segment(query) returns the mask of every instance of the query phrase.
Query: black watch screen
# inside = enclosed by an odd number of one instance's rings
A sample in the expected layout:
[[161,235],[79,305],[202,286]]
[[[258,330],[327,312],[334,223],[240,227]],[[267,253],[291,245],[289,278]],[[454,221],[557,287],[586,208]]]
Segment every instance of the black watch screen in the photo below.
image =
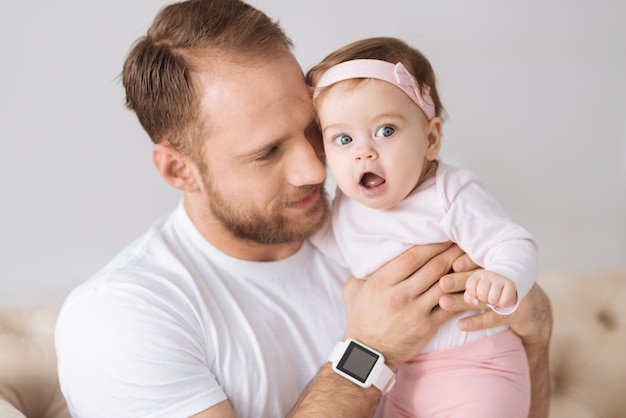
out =
[[363,383],[365,383],[373,368],[379,358],[379,355],[352,341],[350,341],[344,355],[338,363],[336,368]]

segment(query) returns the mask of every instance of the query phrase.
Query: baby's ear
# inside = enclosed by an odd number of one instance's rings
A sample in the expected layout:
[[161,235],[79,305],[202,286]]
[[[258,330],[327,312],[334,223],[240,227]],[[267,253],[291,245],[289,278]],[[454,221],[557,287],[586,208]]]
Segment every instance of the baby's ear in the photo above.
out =
[[425,158],[431,161],[436,159],[440,151],[441,145],[442,122],[440,118],[436,117],[430,120],[426,131],[427,135],[428,145],[426,152]]
[[162,178],[169,184],[177,189],[186,192],[193,192],[198,190],[198,183],[195,175],[196,171],[191,161],[166,141],[153,146],[152,157],[153,163]]

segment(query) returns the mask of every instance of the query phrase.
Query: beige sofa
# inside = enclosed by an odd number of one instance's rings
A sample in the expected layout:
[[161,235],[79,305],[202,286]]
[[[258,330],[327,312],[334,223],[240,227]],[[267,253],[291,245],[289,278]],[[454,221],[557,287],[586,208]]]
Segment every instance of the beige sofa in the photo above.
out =
[[53,342],[54,326],[58,312],[58,307],[41,306],[20,308],[0,309],[0,418],[61,418],[70,417],[59,387],[56,371],[56,359]]
[[[552,397],[550,418],[611,418],[626,417],[626,270],[588,274],[543,274],[538,281],[552,298],[555,323],[551,349]],[[53,327],[58,311],[58,307],[31,307],[25,308],[0,309],[0,418],[60,418],[69,416],[57,383],[53,338]]]
[[626,418],[626,270],[591,273],[542,275],[539,281],[552,300],[555,324],[551,346],[550,364],[552,380],[551,418]]

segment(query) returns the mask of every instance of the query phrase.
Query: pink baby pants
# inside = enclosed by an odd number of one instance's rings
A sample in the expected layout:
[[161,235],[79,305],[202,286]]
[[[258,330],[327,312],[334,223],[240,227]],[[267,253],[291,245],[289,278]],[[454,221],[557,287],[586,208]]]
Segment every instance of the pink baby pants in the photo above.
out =
[[396,385],[386,397],[383,412],[385,418],[415,417],[430,418],[447,418],[451,417],[466,418],[527,418],[530,404],[530,382],[527,358],[521,341],[517,335],[509,330],[458,347],[419,355],[401,366],[398,371]]

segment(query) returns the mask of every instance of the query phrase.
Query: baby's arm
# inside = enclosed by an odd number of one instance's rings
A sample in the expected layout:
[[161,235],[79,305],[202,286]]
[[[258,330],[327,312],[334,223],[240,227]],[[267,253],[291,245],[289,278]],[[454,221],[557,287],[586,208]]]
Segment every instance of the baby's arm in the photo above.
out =
[[512,307],[516,305],[518,300],[517,288],[513,281],[497,273],[487,270],[478,269],[468,279],[466,285],[466,290],[464,293],[464,298],[465,302],[471,305],[489,304],[497,308],[508,307]]
[[[488,270],[471,279],[475,282],[469,287],[470,291],[469,296],[477,297],[477,283],[482,275],[499,277],[497,281],[506,278],[515,284],[514,294],[508,297],[516,301],[503,309],[495,308],[497,313],[506,314],[513,312],[519,302],[528,292],[534,283],[538,266],[538,249],[533,236],[521,226],[515,223],[508,217],[501,204],[484,187],[478,178],[466,170],[451,170],[442,173],[441,193],[444,198],[444,215],[441,227],[451,240],[456,243],[479,265]],[[501,306],[500,302],[496,304],[489,303],[490,307]]]

